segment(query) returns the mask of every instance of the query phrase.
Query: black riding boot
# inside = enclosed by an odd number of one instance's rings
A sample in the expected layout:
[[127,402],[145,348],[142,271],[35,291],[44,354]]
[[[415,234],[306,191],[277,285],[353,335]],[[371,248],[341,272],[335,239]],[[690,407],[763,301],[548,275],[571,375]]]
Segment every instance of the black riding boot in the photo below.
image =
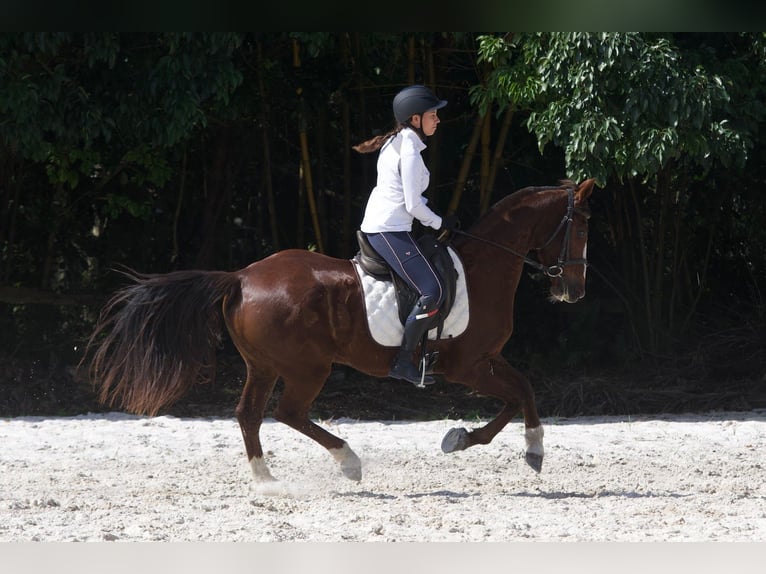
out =
[[429,326],[429,320],[433,313],[431,302],[432,297],[424,296],[419,299],[405,322],[404,333],[401,347],[393,362],[389,377],[408,381],[419,387],[435,383],[433,377],[421,373],[412,361],[412,355]]

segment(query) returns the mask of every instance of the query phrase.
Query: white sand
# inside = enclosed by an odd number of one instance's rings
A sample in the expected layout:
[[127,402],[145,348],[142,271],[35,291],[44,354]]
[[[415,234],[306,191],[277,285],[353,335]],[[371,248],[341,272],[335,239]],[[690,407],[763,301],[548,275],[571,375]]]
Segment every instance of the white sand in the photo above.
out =
[[386,422],[320,421],[326,428],[347,440],[364,464],[361,483],[344,479],[332,457],[320,446],[282,424],[267,420],[261,434],[271,472],[280,481],[277,489],[258,488],[250,474],[238,425],[233,418],[144,418],[115,413],[62,418],[34,417],[0,419],[0,541],[315,541],[319,542],[418,541],[490,542],[497,541],[766,541],[766,410],[748,412],[630,418],[610,417],[544,420],[546,457],[539,476],[524,463],[522,423],[517,419],[489,444],[446,455],[439,450],[442,437],[453,426],[472,428],[487,421]]

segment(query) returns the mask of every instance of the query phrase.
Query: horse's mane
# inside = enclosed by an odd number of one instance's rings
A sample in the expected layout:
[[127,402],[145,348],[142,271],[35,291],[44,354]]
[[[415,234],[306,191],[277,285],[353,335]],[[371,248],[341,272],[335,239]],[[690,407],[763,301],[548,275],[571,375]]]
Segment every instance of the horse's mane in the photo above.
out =
[[499,210],[504,210],[509,208],[509,204],[515,204],[521,201],[528,196],[537,194],[546,191],[561,189],[566,189],[570,187],[576,188],[576,184],[571,180],[567,179],[563,179],[558,181],[558,185],[542,186],[529,186],[515,191],[507,195],[496,202],[476,221],[474,225],[478,225],[486,219],[491,216]]
[[558,189],[576,188],[576,184],[571,180],[567,179],[559,180],[558,185],[552,186],[529,186],[515,191],[496,202],[495,205],[502,203],[504,203],[512,198],[515,200],[520,200],[524,197],[546,191]]

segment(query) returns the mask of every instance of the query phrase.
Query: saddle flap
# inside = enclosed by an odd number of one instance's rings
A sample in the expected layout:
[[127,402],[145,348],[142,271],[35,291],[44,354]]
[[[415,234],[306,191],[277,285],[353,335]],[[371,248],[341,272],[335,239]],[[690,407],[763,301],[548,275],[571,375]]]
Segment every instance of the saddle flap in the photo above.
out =
[[444,321],[452,308],[455,299],[457,279],[457,272],[445,242],[440,241],[435,237],[431,235],[423,235],[418,242],[421,250],[431,263],[437,273],[441,278],[445,291],[445,295],[435,322],[440,336],[443,327]]
[[[419,298],[418,294],[410,288],[408,284],[397,275],[369,243],[366,236],[360,229],[356,233],[359,250],[354,259],[366,273],[380,280],[393,281],[396,289],[398,310],[401,323],[404,324],[409,313]],[[437,273],[441,277],[446,293],[438,314],[433,319],[432,326],[438,326],[440,332],[444,321],[451,309],[455,298],[457,275],[453,261],[448,251],[446,243],[440,241],[432,235],[424,235],[418,241],[419,248],[431,263]]]

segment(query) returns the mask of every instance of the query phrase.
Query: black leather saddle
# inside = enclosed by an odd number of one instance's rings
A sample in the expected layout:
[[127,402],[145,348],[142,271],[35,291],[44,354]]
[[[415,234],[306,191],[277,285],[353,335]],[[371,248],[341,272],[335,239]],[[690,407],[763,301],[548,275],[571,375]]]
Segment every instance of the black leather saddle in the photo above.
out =
[[[368,241],[366,236],[361,230],[357,230],[357,239],[360,249],[353,258],[366,272],[377,279],[385,281],[393,281],[395,289],[400,322],[404,325],[407,317],[419,298],[419,294],[415,291],[393,271],[386,261],[375,251]],[[444,320],[448,315],[454,303],[458,273],[455,268],[446,243],[431,235],[423,235],[418,241],[419,247],[441,278],[446,292],[445,298],[438,312],[433,318],[429,329],[437,328],[438,337],[442,333]]]

